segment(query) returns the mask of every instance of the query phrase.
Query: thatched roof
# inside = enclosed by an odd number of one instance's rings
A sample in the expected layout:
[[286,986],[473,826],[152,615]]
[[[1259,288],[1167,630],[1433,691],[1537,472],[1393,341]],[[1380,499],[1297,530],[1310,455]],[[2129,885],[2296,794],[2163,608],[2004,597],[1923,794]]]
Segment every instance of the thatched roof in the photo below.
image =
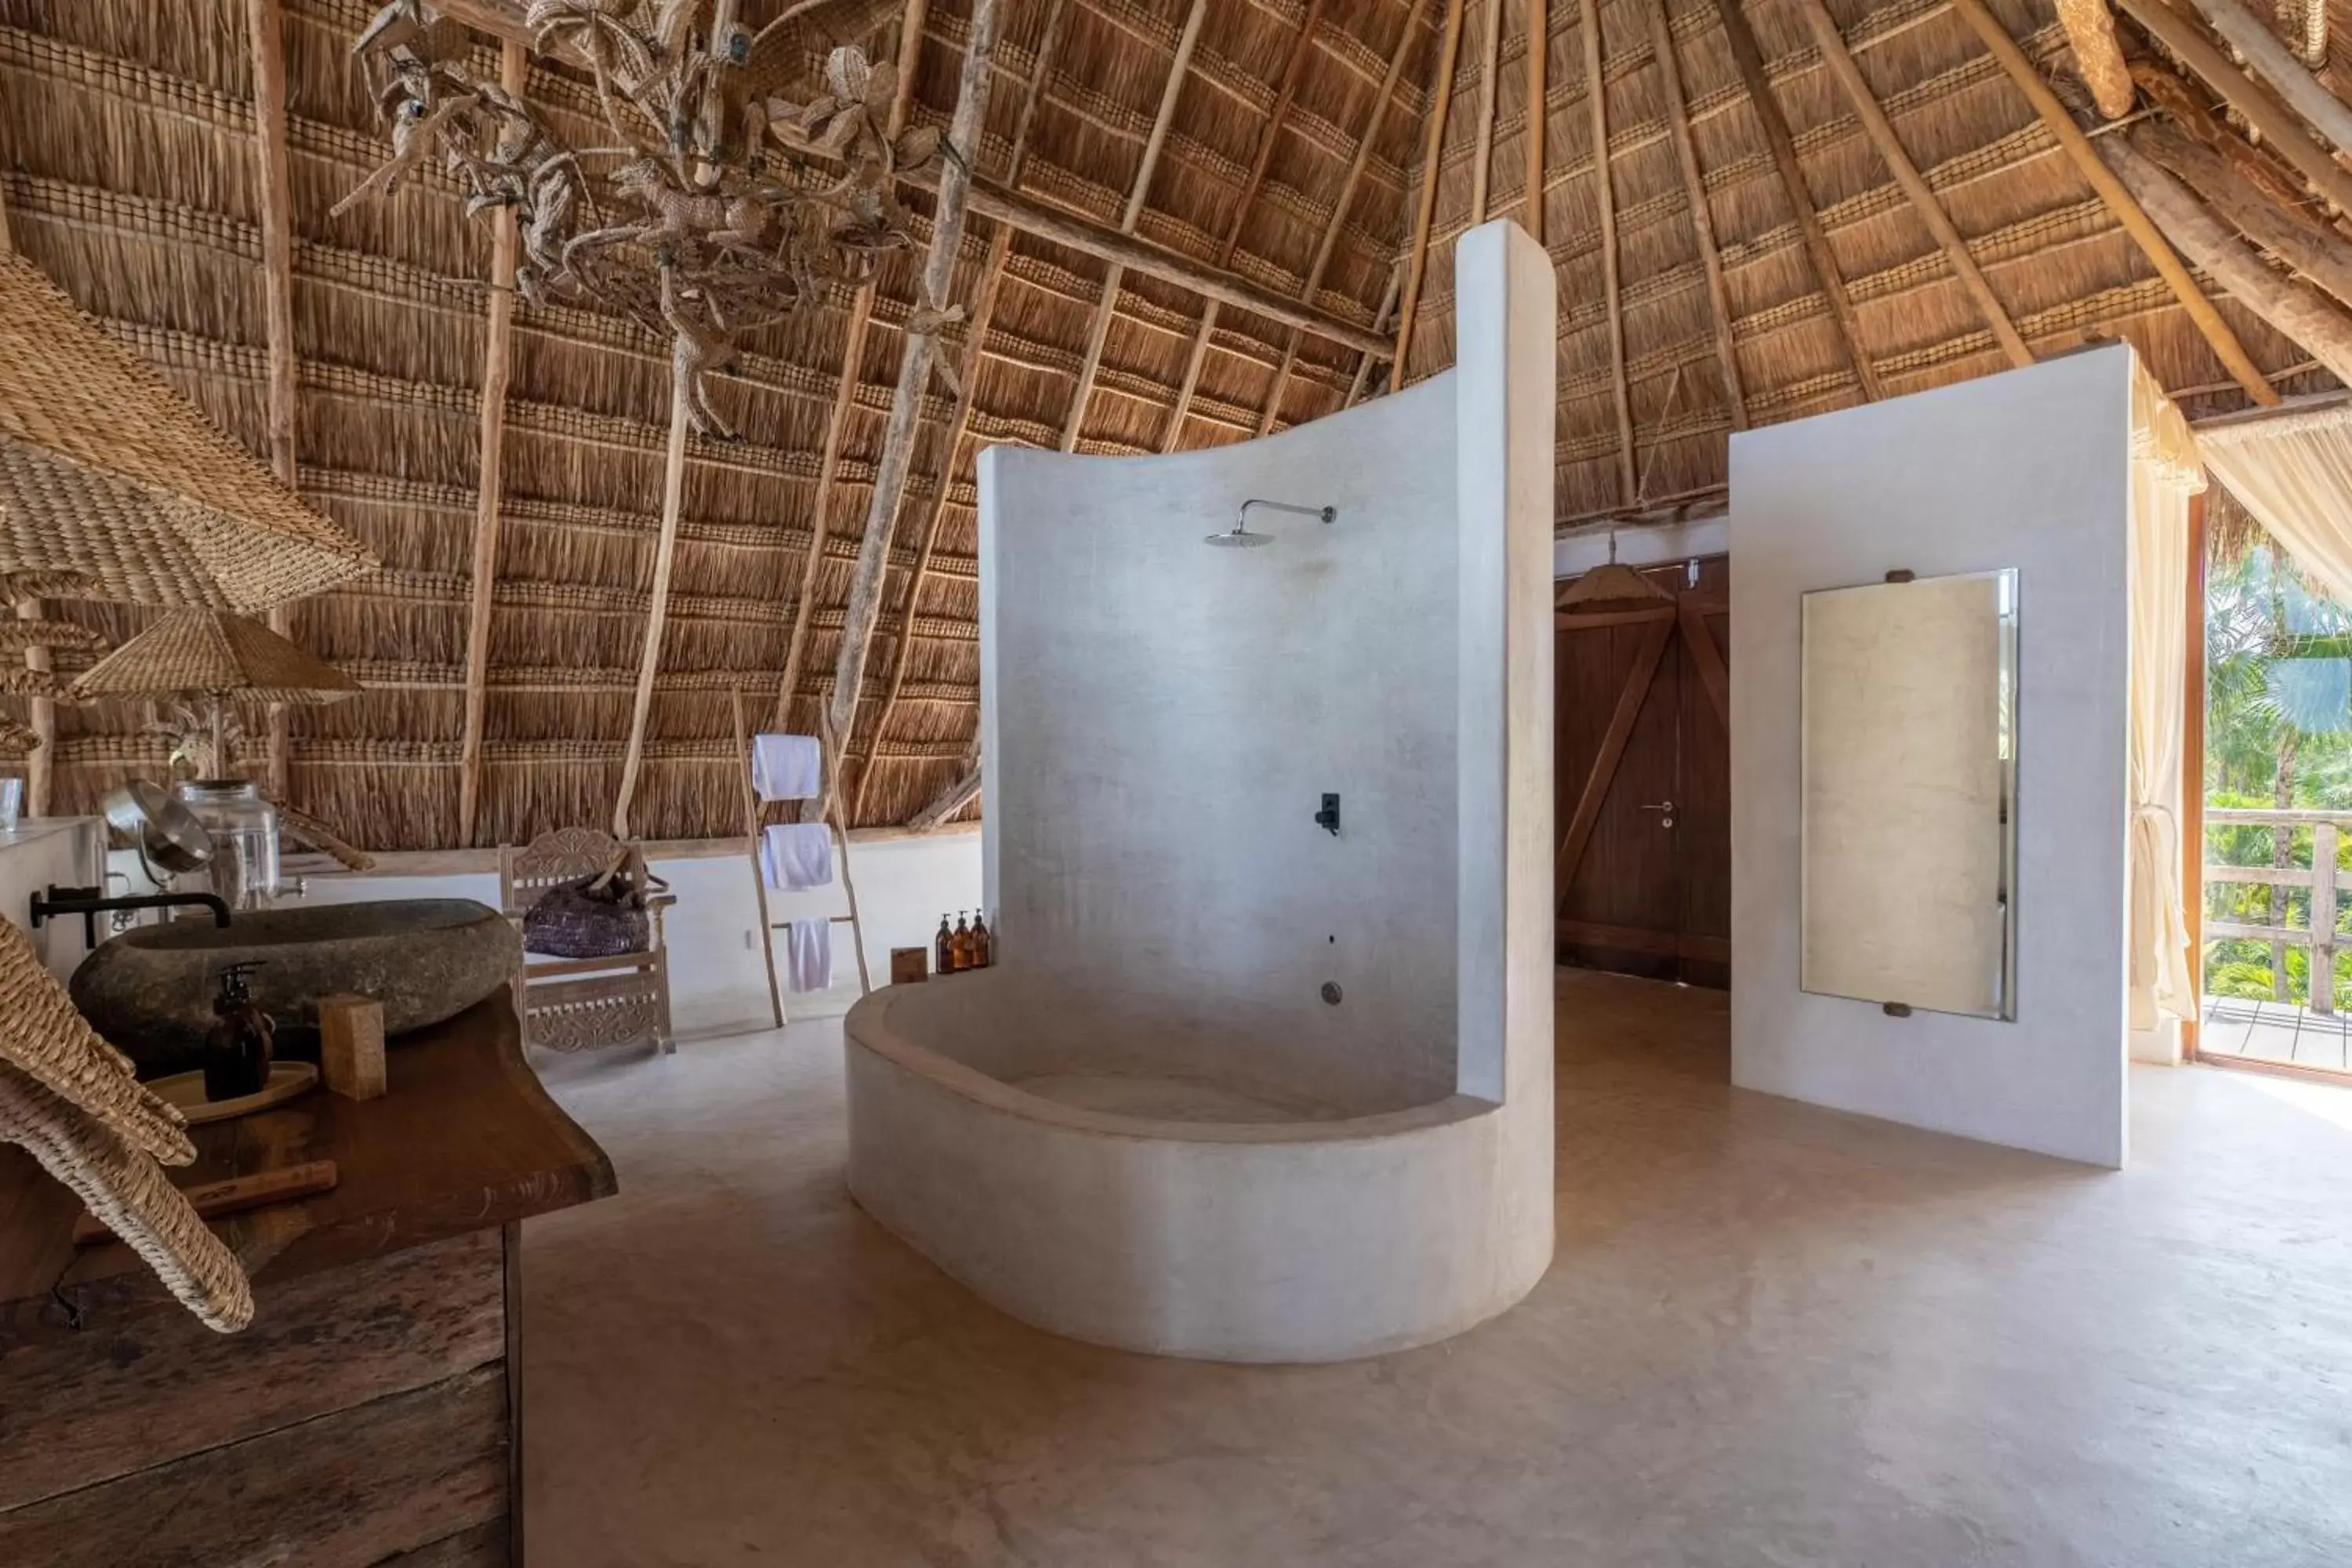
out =
[[[382,573],[293,606],[292,635],[370,688],[352,702],[293,715],[289,797],[377,848],[449,847],[457,837],[490,238],[437,175],[332,218],[329,209],[383,158],[384,137],[346,49],[374,8],[370,0],[285,0],[299,492],[383,558]],[[268,358],[247,0],[0,0],[0,194],[15,244],[253,452],[266,451]],[[623,767],[654,564],[669,403],[667,346],[629,324],[570,307],[521,308],[514,321],[476,843],[609,819]],[[1210,0],[1133,234],[1296,299],[1328,248],[1311,301],[1329,317],[1379,330],[1411,247],[1424,131],[1449,0]],[[1646,0],[1599,5],[1635,494],[1624,494],[1578,4],[1550,0],[1547,237],[1560,281],[1559,520],[1720,501],[1728,421],[1710,310]],[[690,443],[676,565],[632,825],[648,837],[719,837],[738,828],[730,689],[765,721],[784,668],[853,300],[844,289],[822,310],[761,334],[715,393],[744,443]],[[1878,100],[2034,353],[2123,334],[2195,413],[2246,396],[1979,40],[1942,0],[1841,0],[1830,9]],[[874,756],[858,821],[904,822],[965,771],[978,699],[972,458],[989,441],[1060,445],[1087,361],[1104,263],[1025,233],[1015,237],[978,366],[968,439],[949,451],[950,395],[928,399],[852,754]],[[2010,362],[1827,73],[1794,0],[1758,0],[1746,11],[1885,394],[1991,372]],[[1749,421],[1792,419],[1861,396],[1710,0],[1667,0],[1665,10],[1724,271]],[[1002,183],[1041,54],[1049,53],[1017,180],[1027,198],[1118,229],[1192,8],[1187,0],[1007,0],[982,175]],[[1175,420],[1202,317],[1199,295],[1129,268],[1075,427],[1077,450],[1128,453],[1220,443],[1330,413],[1386,380],[1361,354],[1231,308],[1222,311],[1181,423]],[[1490,216],[1518,211],[1526,119],[1522,0],[1465,0],[1409,375],[1451,361],[1451,239],[1470,223],[1479,143],[1491,141]],[[887,265],[844,426],[789,726],[812,732],[827,689],[920,253]],[[163,764],[130,704],[60,712],[60,807],[84,810],[127,768]],[[944,124],[952,105],[970,0],[930,0],[916,84],[914,120]],[[2283,392],[2331,384],[2297,346],[2227,301],[2223,316]],[[571,136],[593,136],[587,88],[572,72],[540,67],[531,97]],[[2045,0],[1997,0],[1991,9],[2038,60],[2063,43]],[[995,228],[976,216],[963,237],[954,295],[972,299]],[[909,628],[901,612],[942,471],[949,488]],[[135,609],[58,604],[118,644],[144,622]],[[1485,132],[1489,25],[1499,12],[1492,133]],[[1296,93],[1266,139],[1296,49]],[[511,0],[467,0],[465,11],[520,13]],[[783,6],[742,0],[755,26]],[[497,75],[488,38],[474,69]]]

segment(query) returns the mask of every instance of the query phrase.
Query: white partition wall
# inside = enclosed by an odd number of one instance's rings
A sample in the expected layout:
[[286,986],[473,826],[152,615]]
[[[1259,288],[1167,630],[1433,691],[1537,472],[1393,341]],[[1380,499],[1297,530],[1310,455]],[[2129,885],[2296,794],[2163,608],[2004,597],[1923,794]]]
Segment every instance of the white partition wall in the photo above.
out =
[[[1552,273],[1547,257],[1513,225],[1469,233],[1457,247],[1457,369],[1411,390],[1264,440],[1172,457],[1107,459],[994,448],[982,459],[983,863],[1000,961],[990,972],[878,992],[849,1017],[850,1188],[870,1213],[1001,1308],[1057,1331],[1139,1350],[1243,1361],[1322,1360],[1370,1353],[1453,1334],[1515,1302],[1544,1272],[1552,1250],[1551,679]],[[1251,512],[1264,548],[1211,546],[1255,498],[1333,513]],[[1336,834],[1316,822],[1326,795],[1339,796]]]
[[[2119,344],[1937,390],[1735,436],[1731,444],[1733,886],[1733,1078],[1741,1086],[2101,1165],[2125,1161],[2128,631],[2126,593],[2132,355]],[[1927,1012],[1893,1017],[1876,1004],[1800,990],[1800,634],[1802,594],[1879,581],[1896,569],[1927,577],[2004,569],[2018,570],[2016,985],[2014,1022]]]

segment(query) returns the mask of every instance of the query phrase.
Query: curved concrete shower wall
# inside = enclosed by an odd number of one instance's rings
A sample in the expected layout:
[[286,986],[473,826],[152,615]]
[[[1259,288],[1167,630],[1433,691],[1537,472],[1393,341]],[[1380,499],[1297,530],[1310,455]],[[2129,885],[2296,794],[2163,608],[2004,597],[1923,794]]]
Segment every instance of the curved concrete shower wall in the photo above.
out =
[[[1540,1276],[1551,1255],[1551,715],[1552,271],[1514,225],[1467,234],[1456,248],[1457,369],[1406,392],[1262,441],[1166,458],[1103,460],[992,448],[981,463],[985,877],[1000,967],[869,998],[848,1019],[852,1191],[870,1213],[1001,1307],[1059,1332],[1139,1350],[1245,1361],[1338,1359],[1445,1336],[1511,1304]],[[1207,548],[1249,497],[1338,508],[1336,522],[1254,511],[1270,548]],[[1326,791],[1341,796],[1339,836],[1312,820]]]

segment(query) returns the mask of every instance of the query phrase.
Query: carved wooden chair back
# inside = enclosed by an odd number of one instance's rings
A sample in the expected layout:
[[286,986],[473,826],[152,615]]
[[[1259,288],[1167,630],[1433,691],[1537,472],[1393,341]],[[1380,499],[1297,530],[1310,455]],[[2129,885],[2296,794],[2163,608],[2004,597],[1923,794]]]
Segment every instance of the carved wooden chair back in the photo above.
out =
[[[648,899],[651,942],[646,952],[599,959],[552,959],[525,954],[516,988],[526,1039],[532,1044],[566,1051],[652,1038],[665,1054],[674,1049],[663,914],[673,900],[665,893]],[[593,828],[571,827],[542,834],[525,847],[500,847],[499,895],[502,911],[517,921],[552,888],[609,870],[620,858],[642,849]]]

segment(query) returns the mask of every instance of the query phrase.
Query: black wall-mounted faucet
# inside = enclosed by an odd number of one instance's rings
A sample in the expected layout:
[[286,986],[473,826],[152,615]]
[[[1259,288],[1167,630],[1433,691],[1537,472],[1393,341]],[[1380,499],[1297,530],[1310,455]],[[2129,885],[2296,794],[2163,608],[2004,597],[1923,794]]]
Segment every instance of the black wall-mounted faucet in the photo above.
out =
[[1321,808],[1314,815],[1314,821],[1336,837],[1340,834],[1340,795],[1337,793],[1327,792],[1321,795]]
[[100,887],[64,887],[51,883],[45,891],[35,891],[30,901],[30,927],[37,931],[47,921],[61,915],[80,914],[84,921],[87,945],[94,949],[99,945],[95,915],[104,910],[179,907],[202,907],[210,910],[217,927],[226,928],[230,924],[230,910],[223,899],[212,893],[162,893],[151,895],[107,897]]

